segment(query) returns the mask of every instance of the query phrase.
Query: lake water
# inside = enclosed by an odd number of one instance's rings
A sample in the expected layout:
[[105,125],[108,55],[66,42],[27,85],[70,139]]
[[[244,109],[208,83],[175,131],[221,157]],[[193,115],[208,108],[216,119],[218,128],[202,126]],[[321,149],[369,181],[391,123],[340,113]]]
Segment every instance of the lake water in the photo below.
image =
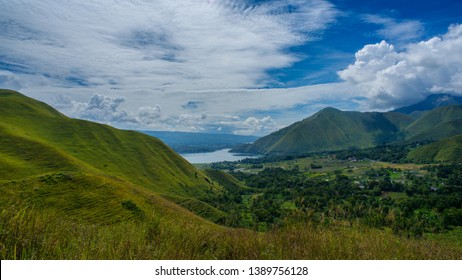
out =
[[222,149],[224,150],[213,151],[215,152],[199,153],[185,154],[181,154],[181,156],[185,158],[188,162],[193,163],[209,163],[225,161],[236,161],[247,158],[256,158],[260,156],[252,156],[229,153],[230,149]]

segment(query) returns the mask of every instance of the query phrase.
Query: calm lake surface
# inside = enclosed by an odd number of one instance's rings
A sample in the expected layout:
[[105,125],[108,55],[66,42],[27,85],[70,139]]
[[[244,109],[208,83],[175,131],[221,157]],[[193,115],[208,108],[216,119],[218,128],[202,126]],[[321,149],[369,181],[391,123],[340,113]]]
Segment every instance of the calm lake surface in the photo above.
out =
[[230,149],[225,149],[216,151],[212,152],[202,153],[184,154],[180,155],[185,158],[188,162],[193,163],[210,163],[224,161],[236,161],[247,158],[257,158],[260,156],[254,156],[242,155],[230,153]]

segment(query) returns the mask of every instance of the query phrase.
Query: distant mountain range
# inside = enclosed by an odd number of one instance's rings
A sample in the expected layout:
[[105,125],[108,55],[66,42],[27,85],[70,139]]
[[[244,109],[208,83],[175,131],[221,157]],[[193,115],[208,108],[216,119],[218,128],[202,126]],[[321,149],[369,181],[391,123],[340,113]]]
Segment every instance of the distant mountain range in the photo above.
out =
[[439,107],[458,104],[462,104],[462,97],[455,96],[448,94],[434,94],[429,96],[424,100],[418,103],[409,106],[403,107],[393,110],[393,112],[397,112],[407,114],[415,114],[419,112],[425,111],[432,110]]
[[447,102],[454,103],[461,102],[461,98],[446,95],[438,96],[432,95],[422,102],[412,106],[401,108],[391,112],[357,112],[341,111],[334,108],[326,108],[303,120],[259,139],[252,144],[239,146],[232,151],[239,152],[262,154],[300,154],[312,152],[329,151],[353,148],[365,148],[383,144],[391,144],[406,143],[418,141],[436,140],[462,133],[462,105],[453,105],[445,106]]
[[210,152],[222,149],[231,148],[239,144],[250,143],[258,139],[256,136],[248,136],[228,134],[193,133],[187,132],[161,131],[139,131],[141,132],[154,137],[158,138],[177,152],[182,153]]

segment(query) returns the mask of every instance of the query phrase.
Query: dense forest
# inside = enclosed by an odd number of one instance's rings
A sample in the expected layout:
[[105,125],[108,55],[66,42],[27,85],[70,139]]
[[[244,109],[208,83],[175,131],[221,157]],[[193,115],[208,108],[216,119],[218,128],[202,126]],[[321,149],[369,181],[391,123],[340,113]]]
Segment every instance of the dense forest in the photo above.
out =
[[360,180],[355,176],[338,170],[328,175],[312,176],[295,168],[287,170],[279,167],[264,169],[257,173],[238,171],[230,173],[251,188],[245,189],[227,188],[225,192],[218,194],[211,194],[204,200],[229,214],[219,222],[227,226],[252,228],[263,231],[272,228],[299,221],[310,221],[323,227],[336,222],[349,224],[358,223],[377,228],[391,228],[393,233],[410,237],[420,237],[425,233],[434,233],[443,232],[462,225],[462,164],[426,166],[422,171],[424,175],[406,170],[398,179],[394,175],[400,171],[392,168],[369,169],[365,171]]

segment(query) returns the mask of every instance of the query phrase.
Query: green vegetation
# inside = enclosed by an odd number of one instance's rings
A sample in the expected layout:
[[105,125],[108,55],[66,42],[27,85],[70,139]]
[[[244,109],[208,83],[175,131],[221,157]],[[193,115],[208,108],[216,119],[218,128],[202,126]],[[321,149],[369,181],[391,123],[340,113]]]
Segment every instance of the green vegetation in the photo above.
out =
[[[5,259],[359,259],[460,259],[462,250],[447,242],[424,239],[415,240],[397,236],[391,233],[357,224],[346,226],[334,222],[320,226],[308,221],[287,224],[271,231],[260,233],[250,230],[225,228],[213,224],[196,216],[173,203],[145,189],[126,182],[111,178],[104,178],[77,173],[55,173],[1,184],[0,189],[3,195],[1,200],[3,209],[0,215],[0,237],[1,243],[0,258]],[[431,236],[436,239],[441,237]]]
[[[462,177],[462,165],[426,167],[425,173],[419,174],[392,168],[369,169],[361,174],[336,172],[314,177],[308,177],[297,169],[285,170],[281,168],[267,168],[257,174],[240,172],[232,173],[238,178],[242,180],[255,189],[254,193],[259,195],[254,198],[250,210],[255,222],[261,227],[268,228],[272,224],[283,223],[295,216],[301,215],[316,223],[322,224],[336,222],[361,223],[369,226],[381,228],[391,228],[394,233],[410,236],[419,237],[426,232],[444,232],[458,226],[462,226],[462,188],[460,184]],[[295,207],[281,207],[289,203]]]
[[[360,150],[352,150],[313,155],[309,157],[294,157],[284,160],[272,158],[249,159],[234,163],[214,163],[212,167],[230,170],[232,174],[254,190],[245,194],[251,198],[246,208],[241,208],[241,216],[250,216],[253,228],[259,230],[282,226],[288,221],[299,220],[301,216],[313,223],[321,225],[334,223],[361,224],[365,226],[387,229],[395,234],[419,239],[429,233],[444,235],[448,234],[461,225],[462,215],[462,164],[444,165],[421,165],[410,163],[398,163],[380,162],[359,157],[388,157],[396,152],[402,155],[398,161],[406,162],[405,155],[410,146],[384,146]],[[246,221],[239,226],[245,226],[250,223]]]
[[[410,163],[400,164],[352,159],[347,153],[340,157],[330,153],[280,160],[257,159],[256,163],[223,163],[215,166],[235,170],[231,173],[213,169],[198,170],[158,140],[138,132],[117,130],[109,126],[68,118],[47,105],[12,91],[0,90],[0,259],[462,259],[462,249],[460,245],[461,209],[461,165],[424,166]],[[381,154],[380,150],[372,150],[365,154]],[[396,162],[404,160],[401,155]]]
[[411,240],[395,236],[387,232],[358,225],[353,227],[337,226],[317,227],[308,223],[289,225],[284,228],[265,233],[261,233],[240,229],[215,228],[194,220],[190,221],[177,214],[174,220],[171,216],[160,217],[148,214],[143,221],[130,220],[110,225],[97,226],[68,220],[59,215],[39,213],[33,209],[23,209],[19,211],[7,210],[0,213],[0,238],[2,245],[0,252],[1,259],[180,259],[461,259],[461,249],[430,240]]
[[462,134],[456,136],[443,139],[430,144],[419,147],[410,152],[408,156],[408,160],[415,162],[458,162],[462,157]]
[[220,185],[224,187],[228,190],[233,192],[237,192],[244,193],[250,189],[249,187],[245,186],[242,182],[238,180],[234,177],[227,173],[220,170],[214,169],[204,169],[203,172],[210,178],[216,182]]

